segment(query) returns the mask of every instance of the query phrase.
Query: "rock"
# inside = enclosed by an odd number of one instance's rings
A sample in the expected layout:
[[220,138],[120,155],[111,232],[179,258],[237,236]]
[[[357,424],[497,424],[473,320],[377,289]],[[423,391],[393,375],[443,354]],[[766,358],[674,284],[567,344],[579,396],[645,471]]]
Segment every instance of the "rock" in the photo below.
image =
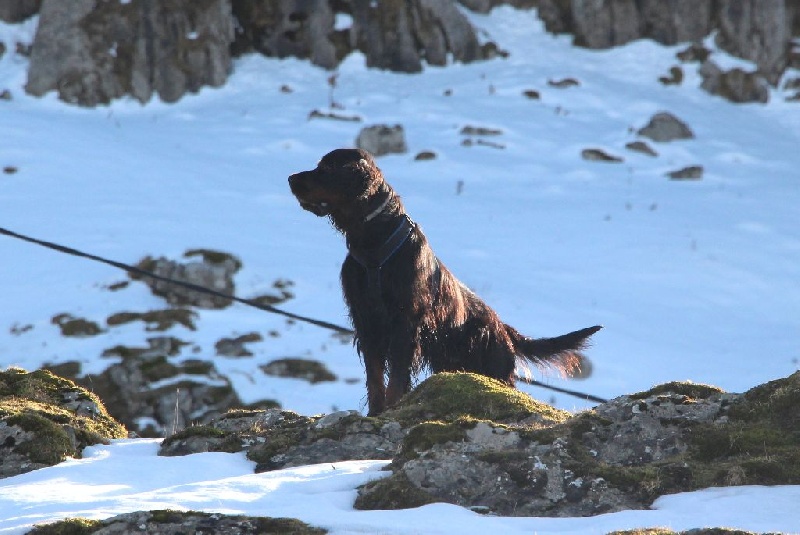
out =
[[[800,466],[791,462],[800,452],[796,437],[800,423],[795,407],[800,400],[800,371],[787,378],[762,385],[744,394],[730,394],[710,386],[684,382],[662,384],[648,391],[619,397],[586,412],[553,420],[544,411],[538,424],[531,425],[531,417],[505,418],[502,425],[483,413],[470,417],[422,409],[426,402],[410,394],[396,411],[415,411],[419,418],[403,425],[408,428],[399,452],[390,465],[392,476],[361,486],[355,506],[360,509],[406,508],[439,501],[480,509],[485,513],[514,516],[588,516],[626,509],[646,509],[657,496],[711,486],[751,484],[797,484],[800,480]],[[442,374],[436,385],[423,385],[433,403],[459,403],[445,394],[473,379],[469,374]],[[473,396],[462,390],[461,401]],[[486,408],[486,398],[476,402]]]
[[510,5],[518,9],[529,9],[537,7],[538,0],[458,0],[459,3],[472,11],[480,13],[488,13],[495,7],[502,5]]
[[687,382],[674,382],[615,399],[574,415],[557,410],[495,380],[474,374],[444,373],[431,376],[381,417],[364,417],[355,411],[339,411],[323,417],[308,417],[277,409],[262,411],[231,411],[206,425],[191,428],[163,440],[160,455],[188,454],[199,451],[243,451],[263,471],[299,465],[355,459],[391,459],[391,475],[361,487],[355,506],[360,509],[408,508],[435,502],[453,503],[489,514],[516,516],[589,516],[626,509],[646,509],[658,496],[724,484],[800,484],[799,446],[800,418],[795,409],[800,401],[800,371],[787,378],[762,385],[742,394],[729,394],[715,387]]
[[776,85],[785,69],[788,61],[787,53],[791,35],[787,2],[783,0],[720,0],[717,14],[719,31],[716,35],[716,44],[732,54],[754,62],[758,65],[758,72],[772,85]]
[[97,323],[81,318],[77,318],[67,313],[56,314],[51,320],[51,323],[59,327],[62,336],[67,337],[91,337],[106,332]]
[[539,100],[541,97],[539,91],[535,90],[525,90],[522,95],[529,99],[534,100]]
[[683,62],[698,62],[702,63],[706,61],[712,52],[702,44],[702,42],[691,43],[690,47],[676,53],[676,57]]
[[117,438],[126,438],[128,434],[125,428],[111,417],[98,397],[71,381],[54,375],[50,371],[40,370],[29,373],[16,367],[0,372],[0,478],[12,476],[59,463],[69,457],[80,457],[83,448]]
[[611,155],[600,149],[583,149],[581,152],[581,156],[584,160],[616,163],[620,163],[624,161],[623,158],[617,156]]
[[154,93],[166,102],[174,102],[187,92],[195,92],[207,85],[218,87],[224,83],[231,68],[229,46],[233,38],[233,22],[229,0],[210,0],[202,3],[189,0],[171,0],[167,2],[112,2],[43,0],[29,67],[26,91],[37,97],[55,89],[63,101],[84,106],[95,106],[128,95],[143,103],[148,101]]
[[5,0],[0,3],[0,20],[9,23],[19,23],[38,13],[43,0]]
[[[223,252],[207,250],[189,250],[183,256],[190,259],[200,256],[200,260],[183,263],[175,262],[164,257],[154,258],[148,256],[139,262],[136,267],[144,271],[152,273],[160,277],[176,280],[210,289],[228,295],[233,295],[235,291],[233,276],[241,267],[241,262],[234,256]],[[163,297],[173,306],[195,306],[201,308],[220,309],[231,305],[231,300],[224,297],[202,293],[182,286],[136,274],[131,274],[131,278],[145,282],[154,294]]]
[[[356,50],[365,54],[367,66],[403,72],[421,72],[423,60],[432,65],[445,65],[451,56],[454,61],[467,62],[481,59],[486,56],[469,22],[450,0],[390,0],[379,2],[356,0],[349,2],[330,2],[326,0],[261,2],[257,0],[232,0],[233,12],[238,26],[233,51],[238,55],[254,50],[273,57],[297,57],[310,59],[313,63],[328,69],[334,69],[344,57]],[[334,25],[337,15],[348,15],[352,21],[351,27],[336,29]]]
[[566,88],[580,86],[580,82],[573,78],[563,78],[565,79],[552,80],[552,79],[547,82],[549,86],[557,88]]
[[657,157],[659,154],[646,143],[642,141],[633,141],[635,142],[630,142],[625,145],[627,149],[647,155],[653,157]]
[[110,414],[140,436],[161,437],[171,434],[197,423],[206,423],[230,409],[242,405],[228,379],[220,375],[212,363],[196,360],[186,360],[176,363],[171,362],[166,352],[154,350],[128,353],[120,351],[121,362],[111,365],[101,374],[91,374],[75,379],[79,384],[91,389],[103,399]]
[[425,150],[427,151],[422,151],[418,153],[414,156],[415,161],[428,161],[436,159],[437,156],[435,152]]
[[701,88],[714,95],[718,95],[734,103],[760,102],[765,104],[769,99],[769,87],[767,82],[758,72],[746,72],[739,68],[734,68],[728,71],[722,71],[712,60],[707,60],[702,65],[699,71],[702,78]]
[[481,49],[474,30],[464,15],[449,0],[386,0],[378,3],[367,0],[355,0],[351,3],[353,23],[350,33],[350,42],[366,56],[367,66],[403,72],[421,72],[423,58],[431,65],[445,65],[450,54],[454,61],[469,62],[481,59]]
[[324,535],[327,531],[321,528],[315,528],[296,519],[284,518],[254,517],[190,511],[155,510],[126,513],[102,520],[91,520],[83,518],[68,519],[44,525],[37,525],[30,533],[34,535],[44,535],[68,533],[79,533],[83,535],[121,533],[198,534],[203,533],[212,533],[220,535],[248,535],[269,534]]
[[343,35],[339,39],[334,29],[335,14],[327,0],[313,0],[302,2],[294,0],[281,0],[269,2],[254,0],[232,0],[232,12],[238,24],[233,49],[236,55],[257,51],[267,56],[280,58],[293,57],[308,59],[314,64],[332,70],[350,50],[344,47],[346,43]]
[[[182,455],[203,451],[247,451],[247,458],[257,463],[256,472],[260,472],[302,465],[358,459],[388,459],[395,455],[404,433],[399,423],[381,418],[369,418],[361,416],[354,410],[321,417],[305,417],[289,411],[272,409],[264,411],[233,411],[215,420],[206,426],[196,426],[169,437],[163,441],[159,455]],[[209,437],[204,440],[196,437]]]
[[360,131],[356,140],[356,147],[368,151],[374,156],[380,156],[392,153],[404,153],[408,151],[403,127],[400,124],[392,126],[384,125],[376,125],[365,127]]
[[486,127],[477,126],[469,125],[465,125],[460,131],[460,135],[473,136],[495,136],[502,135],[503,131],[499,129]]
[[684,76],[683,71],[680,67],[676,66],[672,66],[669,70],[669,75],[659,77],[659,82],[665,85],[679,85],[682,83]]
[[668,112],[661,112],[654,115],[650,120],[647,125],[637,131],[637,134],[651,139],[658,142],[667,142],[679,139],[690,139],[695,137],[690,128],[682,121]]
[[698,165],[693,165],[695,166],[690,166],[674,171],[667,173],[668,177],[673,180],[698,180],[702,179],[703,173],[703,167]]
[[302,379],[314,384],[321,382],[327,382],[336,381],[337,377],[321,362],[317,361],[297,358],[286,358],[272,361],[265,365],[259,367],[265,374],[278,377]]
[[263,337],[257,331],[234,338],[223,338],[216,342],[215,347],[217,355],[222,356],[236,358],[253,356],[253,353],[246,348],[244,344],[263,341]]

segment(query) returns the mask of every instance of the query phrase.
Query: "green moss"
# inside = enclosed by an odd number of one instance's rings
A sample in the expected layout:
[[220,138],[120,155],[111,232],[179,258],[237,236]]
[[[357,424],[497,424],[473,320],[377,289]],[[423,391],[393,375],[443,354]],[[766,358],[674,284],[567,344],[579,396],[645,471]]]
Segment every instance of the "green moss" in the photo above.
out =
[[[16,446],[15,451],[27,455],[34,463],[53,464],[60,462],[67,456],[79,456],[83,447],[107,441],[112,438],[123,438],[127,436],[125,428],[110,417],[99,399],[94,395],[69,380],[54,375],[45,369],[29,373],[16,367],[0,373],[0,418],[10,425],[15,425],[24,430],[35,434],[36,438],[31,441],[25,441]],[[89,413],[76,413],[72,408],[75,404],[96,409]]]
[[189,258],[200,256],[205,264],[222,265],[229,263],[234,266],[234,273],[239,271],[242,267],[242,263],[240,259],[234,255],[228,253],[215,250],[199,248],[200,249],[192,249],[188,250],[184,253],[184,257]]
[[404,460],[415,458],[418,456],[418,452],[428,450],[436,444],[441,444],[449,442],[461,442],[466,440],[466,433],[463,425],[456,423],[448,423],[437,421],[432,422],[425,422],[417,425],[410,429],[408,433],[404,438],[400,452],[400,458]]
[[16,447],[15,451],[26,456],[33,462],[48,465],[53,465],[63,461],[69,456],[79,455],[64,427],[56,423],[51,419],[29,410],[10,417],[6,420],[9,425],[15,425],[26,431],[34,434],[36,438],[32,440],[23,442]]
[[398,472],[389,477],[370,482],[361,487],[353,507],[359,510],[391,510],[413,508],[440,501],[411,483],[403,472]]
[[692,399],[707,399],[713,395],[725,392],[718,387],[687,381],[674,381],[655,386],[649,390],[628,395],[632,399],[643,399],[664,394],[671,393],[685,396]]
[[480,375],[469,373],[439,373],[428,378],[409,394],[403,398],[397,408],[387,411],[384,416],[400,421],[403,426],[428,421],[454,421],[463,417],[468,417],[499,422],[510,421],[517,421],[534,416],[547,423],[563,422],[570,417],[569,413],[540,402],[521,392],[499,381]]
[[282,421],[281,423],[265,431],[266,443],[251,447],[246,456],[257,463],[256,472],[261,472],[278,468],[282,465],[272,458],[287,451],[295,445],[302,444],[307,437],[309,427],[314,420],[290,411],[281,411]]
[[28,535],[89,535],[94,532],[102,526],[102,522],[97,520],[92,520],[81,518],[72,518],[49,524],[34,526],[28,533]]

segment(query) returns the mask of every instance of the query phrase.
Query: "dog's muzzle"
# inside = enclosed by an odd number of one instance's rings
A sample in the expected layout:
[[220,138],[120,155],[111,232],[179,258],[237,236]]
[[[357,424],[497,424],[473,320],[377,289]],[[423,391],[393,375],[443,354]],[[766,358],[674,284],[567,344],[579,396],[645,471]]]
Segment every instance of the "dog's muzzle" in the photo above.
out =
[[328,203],[324,202],[313,202],[309,201],[304,198],[309,189],[301,177],[304,173],[297,173],[289,177],[290,188],[293,194],[297,199],[302,208],[320,217],[330,215],[330,207]]

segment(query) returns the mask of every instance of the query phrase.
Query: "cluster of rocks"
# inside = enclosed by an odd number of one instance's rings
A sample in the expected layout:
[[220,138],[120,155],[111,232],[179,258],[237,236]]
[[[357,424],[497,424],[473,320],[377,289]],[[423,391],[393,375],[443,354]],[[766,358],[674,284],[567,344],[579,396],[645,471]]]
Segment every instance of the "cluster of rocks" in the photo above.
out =
[[[666,143],[678,140],[693,139],[695,136],[689,126],[674,115],[668,112],[658,112],[652,116],[646,125],[635,131],[637,135],[657,143]],[[613,163],[620,163],[624,161],[622,157],[609,153],[602,149],[596,148],[582,149],[581,155],[584,160],[591,161]],[[671,180],[700,180],[703,175],[703,167],[699,165],[692,165],[666,173]],[[650,157],[657,157],[659,153],[643,140],[635,140],[625,144],[625,148],[631,151],[646,155]]]
[[[254,51],[273,57],[305,57],[315,64],[332,70],[350,52],[363,51],[368,66],[406,72],[420,72],[424,61],[432,65],[445,65],[450,59],[464,63],[495,55],[497,48],[480,44],[473,27],[451,0],[415,0],[408,2],[337,2],[328,0],[263,2],[256,0],[213,0],[206,2],[179,0],[167,3],[77,0],[68,4],[57,0],[7,2],[0,16],[6,20],[18,20],[39,13],[39,22],[32,48],[26,91],[37,96],[55,90],[63,101],[91,107],[127,95],[145,103],[155,94],[168,103],[189,92],[195,92],[205,85],[215,87],[224,84],[232,68],[232,57]],[[349,17],[350,25],[345,29],[336,26],[337,17]]]
[[[80,362],[69,361],[46,365],[47,369],[72,380],[102,397],[110,414],[138,436],[162,437],[193,424],[205,424],[234,408],[269,408],[281,406],[276,400],[266,399],[247,405],[242,402],[228,377],[220,372],[214,357],[237,359],[254,357],[250,345],[265,341],[261,333],[253,332],[220,338],[212,348],[203,348],[186,339],[186,334],[172,333],[175,326],[191,333],[196,329],[197,310],[226,308],[232,301],[220,295],[210,295],[191,289],[195,287],[211,288],[226,296],[235,294],[234,274],[241,268],[241,261],[230,253],[206,249],[188,250],[180,260],[147,257],[140,261],[131,277],[148,285],[153,293],[167,301],[170,306],[157,310],[116,312],[99,322],[65,313],[55,314],[51,321],[65,337],[91,337],[107,333],[120,326],[133,322],[142,322],[146,332],[151,333],[141,345],[118,345],[107,348],[97,357],[110,360],[103,372],[84,374]],[[288,357],[273,359],[254,368],[266,375],[305,380],[313,384],[339,380],[322,362],[308,359]],[[250,301],[260,305],[276,305],[293,297],[291,280],[279,279],[273,285],[274,293],[257,296]],[[111,291],[120,291],[129,286],[130,280],[108,286]],[[17,327],[14,334],[20,336],[34,328],[30,325]],[[182,286],[169,283],[166,278],[178,280],[189,286]],[[269,332],[270,337],[279,336],[279,332]],[[158,280],[144,274],[154,273]]]
[[433,502],[453,503],[484,513],[515,516],[589,516],[618,510],[647,508],[657,496],[712,486],[752,484],[798,484],[800,477],[797,463],[800,422],[792,408],[800,399],[800,371],[788,378],[763,385],[742,394],[728,394],[714,387],[689,383],[668,383],[640,393],[623,396],[576,415],[560,411],[484,377],[467,374],[439,374],[428,379],[392,410],[374,419],[350,410],[311,418],[280,410],[232,412],[206,426],[194,427],[165,440],[160,454],[174,455],[208,451],[244,451],[261,471],[313,463],[361,459],[391,459],[389,476],[361,487],[355,506],[362,509],[390,509],[414,507]]
[[[354,507],[361,509],[400,509],[438,502],[453,503],[481,513],[511,516],[588,516],[626,509],[645,509],[660,495],[715,486],[758,484],[800,484],[800,418],[795,408],[800,401],[800,373],[761,385],[743,394],[726,393],[717,388],[688,382],[669,383],[615,399],[574,415],[554,408],[491,379],[471,374],[436,374],[421,384],[394,408],[377,417],[365,417],[352,410],[311,417],[277,409],[231,411],[203,425],[192,426],[163,440],[159,454],[171,456],[211,451],[242,452],[256,463],[256,472],[318,463],[362,459],[391,459],[386,476],[360,487]],[[79,457],[84,446],[125,436],[125,428],[109,417],[100,399],[73,383],[45,371],[9,370],[0,374],[0,478],[58,463],[67,456]],[[166,534],[194,530],[239,533],[269,532],[268,526],[289,526],[301,533],[321,533],[290,519],[266,519],[168,511],[151,511],[125,514],[103,521],[67,520],[52,527],[81,526],[85,534],[151,524]]]
[[[362,51],[368,66],[404,72],[420,72],[424,63],[443,66],[449,61],[467,62],[508,56],[494,42],[481,43],[474,28],[452,0],[423,0],[372,2],[365,0],[342,1],[330,0],[260,2],[256,0],[175,1],[170,3],[77,1],[66,4],[57,0],[12,0],[0,5],[0,20],[17,22],[38,13],[41,17],[31,50],[27,92],[37,96],[55,90],[64,101],[92,107],[126,95],[145,103],[155,94],[168,103],[205,86],[222,86],[231,70],[233,57],[255,51],[273,57],[300,57],[327,69],[334,69],[350,52]],[[684,42],[699,43],[713,33],[719,48],[756,64],[754,73],[736,69],[726,72],[707,57],[702,60],[703,88],[737,102],[766,101],[769,85],[776,85],[787,68],[800,66],[800,52],[792,42],[800,33],[800,7],[790,0],[740,0],[663,2],[656,0],[458,0],[465,8],[484,13],[503,3],[522,9],[535,7],[549,32],[574,34],[576,45],[592,48],[608,48],[646,37],[668,45]],[[666,83],[681,83],[680,68],[675,66]]]
[[640,38],[648,38],[667,45],[688,42],[698,43],[713,33],[716,45],[730,54],[754,62],[757,70],[748,74],[740,69],[725,72],[707,58],[703,58],[702,76],[707,90],[735,101],[764,101],[767,84],[776,86],[787,68],[800,68],[800,51],[793,47],[793,40],[800,35],[800,5],[791,0],[709,0],[666,2],[655,0],[606,0],[594,1],[540,0],[538,14],[550,32],[574,34],[575,45],[596,49],[607,48],[624,44]]

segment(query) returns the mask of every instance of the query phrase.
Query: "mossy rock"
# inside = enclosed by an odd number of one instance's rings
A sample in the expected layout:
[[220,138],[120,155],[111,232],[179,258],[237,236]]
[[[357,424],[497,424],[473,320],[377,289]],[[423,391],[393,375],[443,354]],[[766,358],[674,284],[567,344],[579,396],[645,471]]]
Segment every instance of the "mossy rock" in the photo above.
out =
[[724,391],[716,386],[686,381],[674,381],[654,386],[654,387],[646,391],[630,394],[628,397],[632,399],[644,399],[668,393],[682,395],[692,399],[706,399],[715,394],[719,394]]
[[95,395],[69,380],[54,375],[45,369],[29,373],[17,367],[0,371],[0,420],[6,424],[3,429],[3,447],[8,449],[5,453],[27,459],[32,463],[26,467],[23,462],[18,468],[5,468],[3,475],[12,475],[16,469],[18,473],[59,463],[69,457],[79,457],[86,446],[107,442],[111,439],[127,437],[127,431],[122,425],[110,417],[102,403]]
[[389,477],[370,482],[363,486],[356,499],[353,507],[358,510],[388,510],[405,509],[419,507],[440,501],[410,482],[403,472],[398,472]]
[[517,422],[524,420],[546,424],[562,422],[570,418],[570,413],[558,409],[534,399],[528,395],[497,380],[473,373],[439,373],[428,378],[401,400],[397,407],[385,412],[383,416],[389,419],[395,419],[405,426],[428,421],[439,421],[452,422],[464,417],[495,422]]
[[194,511],[155,510],[127,513],[100,521],[74,518],[35,527],[27,533],[35,535],[90,535],[101,531],[119,533],[214,533],[222,535],[291,534],[296,535],[324,535],[328,530],[311,526],[297,519],[286,518],[257,517],[238,515],[227,515]]

